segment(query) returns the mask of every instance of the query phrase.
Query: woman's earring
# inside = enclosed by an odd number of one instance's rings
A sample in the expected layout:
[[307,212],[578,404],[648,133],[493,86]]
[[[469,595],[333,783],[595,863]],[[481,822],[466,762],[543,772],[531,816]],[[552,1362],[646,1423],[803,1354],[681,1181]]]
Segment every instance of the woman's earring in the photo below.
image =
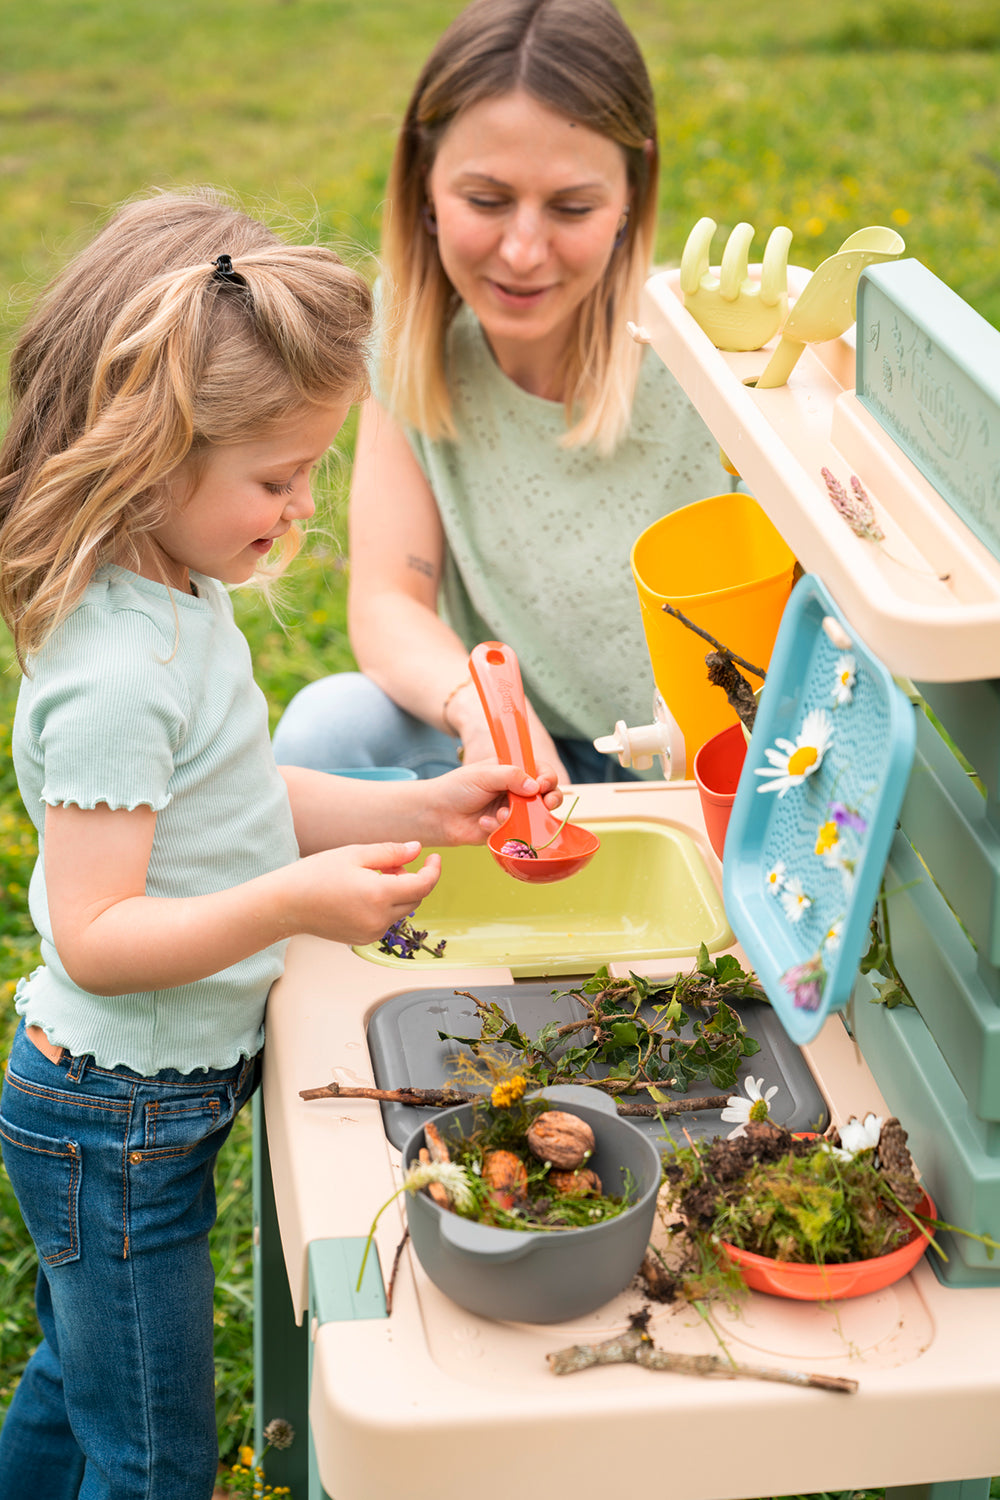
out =
[[628,236],[628,229],[630,214],[630,206],[626,206],[623,211],[614,242],[613,249],[618,249],[624,244]]
[[433,207],[430,202],[425,202],[420,212],[420,220],[427,234],[432,237],[436,237],[438,233],[438,227],[435,212]]

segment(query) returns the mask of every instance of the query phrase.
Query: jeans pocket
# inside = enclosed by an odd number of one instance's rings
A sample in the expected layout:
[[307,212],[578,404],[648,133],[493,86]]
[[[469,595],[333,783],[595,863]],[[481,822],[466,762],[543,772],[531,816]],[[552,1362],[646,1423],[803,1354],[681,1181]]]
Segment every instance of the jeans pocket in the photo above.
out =
[[52,1138],[35,1134],[0,1117],[0,1139],[5,1167],[15,1191],[25,1224],[41,1258],[49,1267],[80,1259],[79,1216],[79,1193],[83,1162],[80,1144],[68,1138]]
[[170,1156],[190,1152],[211,1136],[223,1121],[228,1119],[231,1107],[227,1099],[211,1093],[194,1097],[152,1099],[146,1103],[143,1116],[144,1132],[144,1153],[153,1156]]

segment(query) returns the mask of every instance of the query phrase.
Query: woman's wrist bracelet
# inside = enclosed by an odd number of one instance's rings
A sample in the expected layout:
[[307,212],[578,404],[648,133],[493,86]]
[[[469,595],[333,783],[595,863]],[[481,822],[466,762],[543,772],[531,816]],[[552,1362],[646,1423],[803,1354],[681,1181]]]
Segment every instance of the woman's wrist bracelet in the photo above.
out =
[[455,696],[466,687],[472,685],[472,679],[467,677],[452,688],[443,701],[441,709],[441,715],[446,731],[458,737],[455,729],[448,716],[448,709]]

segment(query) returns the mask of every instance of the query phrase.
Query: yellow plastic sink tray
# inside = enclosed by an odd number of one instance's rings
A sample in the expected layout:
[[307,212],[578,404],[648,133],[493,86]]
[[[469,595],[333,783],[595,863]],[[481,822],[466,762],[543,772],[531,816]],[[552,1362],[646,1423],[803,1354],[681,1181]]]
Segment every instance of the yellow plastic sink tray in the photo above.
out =
[[370,961],[408,970],[443,966],[506,966],[517,976],[578,973],[604,962],[677,958],[696,954],[702,942],[711,951],[723,950],[734,941],[719,894],[696,842],[682,829],[666,824],[624,820],[583,823],[598,835],[602,846],[590,864],[576,876],[554,884],[532,885],[507,877],[484,847],[442,849],[442,877],[416,914],[415,925],[428,931],[428,945],[446,940],[443,961],[421,951],[413,960],[382,954],[374,944],[354,950]]

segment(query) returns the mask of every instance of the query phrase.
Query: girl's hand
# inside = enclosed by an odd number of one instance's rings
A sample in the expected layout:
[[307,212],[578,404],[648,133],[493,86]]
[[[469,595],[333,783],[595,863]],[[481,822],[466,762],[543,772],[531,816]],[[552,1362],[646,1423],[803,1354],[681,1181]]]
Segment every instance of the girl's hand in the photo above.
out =
[[377,941],[393,923],[411,914],[437,883],[441,872],[440,856],[431,853],[418,870],[408,871],[403,867],[420,855],[421,844],[416,841],[347,846],[310,855],[284,871],[288,881],[290,930],[349,944],[364,944]]
[[429,830],[436,825],[438,832],[428,832],[427,840],[448,845],[481,843],[504,822],[509,814],[508,792],[528,797],[541,793],[547,807],[558,807],[562,799],[553,771],[548,766],[540,768],[537,778],[529,778],[519,768],[490,761],[482,761],[421,783],[429,799],[426,809]]

